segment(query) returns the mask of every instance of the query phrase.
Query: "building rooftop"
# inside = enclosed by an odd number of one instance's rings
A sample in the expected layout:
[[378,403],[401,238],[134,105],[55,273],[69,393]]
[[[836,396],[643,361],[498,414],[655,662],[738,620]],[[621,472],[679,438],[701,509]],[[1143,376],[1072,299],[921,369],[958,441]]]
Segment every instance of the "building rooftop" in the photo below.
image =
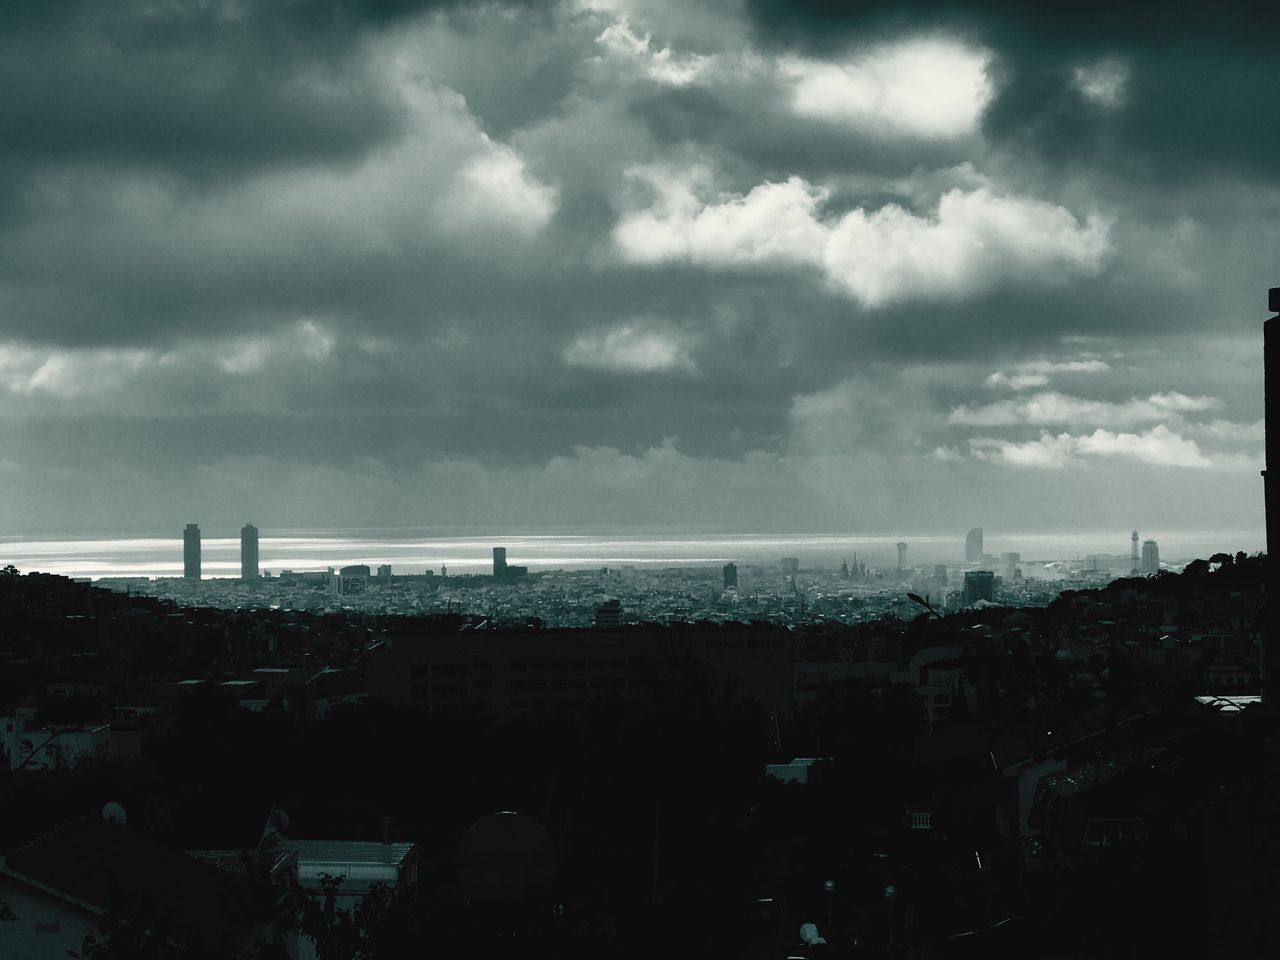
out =
[[278,845],[280,849],[296,851],[300,860],[332,862],[337,863],[398,865],[406,860],[414,848],[414,844],[406,842],[398,843],[386,843],[374,841],[309,840],[282,839]]
[[1199,703],[1221,709],[1225,713],[1233,713],[1242,711],[1251,704],[1259,704],[1263,701],[1261,695],[1237,696],[1213,696],[1199,696],[1195,698]]

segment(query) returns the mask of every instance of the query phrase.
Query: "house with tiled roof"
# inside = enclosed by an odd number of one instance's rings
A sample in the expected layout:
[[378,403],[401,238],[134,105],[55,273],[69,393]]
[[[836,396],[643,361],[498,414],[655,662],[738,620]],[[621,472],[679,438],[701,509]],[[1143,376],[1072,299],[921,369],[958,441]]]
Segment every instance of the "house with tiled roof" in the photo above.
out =
[[[271,926],[262,919],[268,915],[248,878],[162,845],[126,825],[92,815],[69,823],[9,850],[0,861],[0,955],[31,960],[61,960],[78,955],[88,934],[107,916],[133,919],[172,942],[190,945],[195,956],[227,954],[272,936]],[[276,869],[292,869],[290,858],[277,858]]]

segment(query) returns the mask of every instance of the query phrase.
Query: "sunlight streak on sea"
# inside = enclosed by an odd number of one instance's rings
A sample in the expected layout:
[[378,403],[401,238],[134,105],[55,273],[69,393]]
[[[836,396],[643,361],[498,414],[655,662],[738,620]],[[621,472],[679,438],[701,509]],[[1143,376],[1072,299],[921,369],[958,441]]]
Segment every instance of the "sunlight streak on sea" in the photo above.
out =
[[[423,529],[280,531],[277,536],[264,529],[260,542],[261,568],[269,572],[315,570],[352,564],[391,565],[394,573],[420,573],[446,566],[451,573],[482,573],[491,569],[493,546],[506,546],[508,563],[528,566],[531,571],[633,566],[643,568],[717,564],[732,560],[744,564],[774,564],[783,556],[798,557],[802,566],[831,567],[856,557],[870,564],[896,563],[896,541],[908,543],[908,564],[961,563],[964,556],[964,534],[895,535],[841,534],[732,534],[678,537],[673,535],[549,533],[441,537]],[[77,578],[182,576],[182,538],[179,530],[173,538],[33,539],[0,536],[0,565],[13,564],[22,572],[38,570]],[[1128,555],[1129,531],[1053,533],[998,533],[988,531],[983,550],[997,558],[1004,552],[1019,552],[1024,562],[1081,559],[1090,554]],[[1143,532],[1159,542],[1162,560],[1188,560],[1221,552],[1255,552],[1265,548],[1262,530]],[[202,541],[202,574],[207,577],[239,576],[239,539],[224,530],[208,531]]]

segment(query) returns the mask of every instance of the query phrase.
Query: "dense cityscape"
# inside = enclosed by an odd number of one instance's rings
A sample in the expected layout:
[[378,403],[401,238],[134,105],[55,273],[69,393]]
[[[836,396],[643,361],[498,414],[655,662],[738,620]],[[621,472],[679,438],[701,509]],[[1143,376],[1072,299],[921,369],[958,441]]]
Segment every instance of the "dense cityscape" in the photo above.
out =
[[274,575],[259,569],[259,529],[250,523],[241,530],[239,578],[202,578],[200,527],[191,523],[183,530],[183,578],[101,577],[93,581],[100,587],[172,600],[183,605],[250,609],[261,607],[322,613],[343,611],[382,615],[476,614],[498,623],[534,622],[557,627],[693,621],[755,620],[788,625],[859,622],[891,614],[906,617],[918,612],[908,593],[928,597],[937,608],[951,612],[986,602],[1017,606],[1044,606],[1063,590],[1101,586],[1119,574],[1150,575],[1163,571],[1157,542],[1131,533],[1131,553],[1026,561],[1016,551],[994,556],[983,552],[983,528],[973,528],[957,546],[953,563],[908,564],[909,542],[898,542],[896,561],[875,565],[855,553],[837,567],[802,567],[799,557],[782,557],[773,565],[736,563],[666,567],[654,565],[530,571],[529,567],[507,563],[506,547],[493,547],[489,574],[450,573],[448,566],[405,574],[389,564],[355,564],[315,571],[280,570]]
[[[184,531],[185,579],[90,583],[7,567],[0,579],[0,696],[5,766],[0,913],[20,957],[402,957],[409,951],[466,948],[475,955],[739,956],[1110,957],[1226,944],[1244,956],[1274,935],[1264,910],[1243,914],[1275,871],[1275,756],[1258,740],[1265,557],[1224,552],[1167,570],[1152,540],[1126,554],[1050,565],[982,554],[982,529],[969,531],[963,563],[910,568],[901,542],[898,565],[879,569],[852,558],[837,570],[805,570],[791,557],[774,567],[528,572],[494,547],[490,575],[401,574],[365,567],[261,576],[256,527],[243,528],[241,578],[201,580],[199,529]],[[1140,918],[1173,903],[1186,912],[1155,931]],[[173,899],[174,884],[202,892],[199,910]],[[1054,569],[1055,580],[1024,576],[1023,569]]]

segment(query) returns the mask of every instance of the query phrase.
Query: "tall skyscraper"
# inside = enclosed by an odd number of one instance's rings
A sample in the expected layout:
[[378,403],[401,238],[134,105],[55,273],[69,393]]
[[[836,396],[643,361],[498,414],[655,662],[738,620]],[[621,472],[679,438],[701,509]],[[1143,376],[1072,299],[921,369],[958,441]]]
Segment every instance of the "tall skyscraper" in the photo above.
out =
[[1159,563],[1158,545],[1156,540],[1147,540],[1143,542],[1142,551],[1142,560],[1141,573],[1144,575],[1153,575],[1159,573],[1160,568]]
[[201,576],[201,532],[197,524],[189,522],[184,529],[183,540],[183,577],[190,580],[199,580]]
[[900,571],[906,568],[906,555],[908,547],[908,544],[904,542],[898,542],[896,545],[898,556],[897,566]]
[[968,563],[981,563],[983,556],[983,528],[977,527],[970,530],[966,537],[965,544],[965,558]]
[[507,572],[506,551],[506,547],[494,547],[492,551],[493,555],[493,577],[496,579],[504,579]]
[[256,580],[259,576],[259,532],[255,525],[247,524],[241,529],[241,580]]
[[1140,572],[1139,559],[1139,535],[1137,530],[1133,530],[1131,537],[1131,574],[1136,575]]
[[1020,553],[1016,552],[1003,553],[1004,571],[1004,576],[1006,580],[1012,580],[1021,562]]
[[736,562],[727,562],[723,567],[723,587],[725,590],[736,588],[738,583]]

